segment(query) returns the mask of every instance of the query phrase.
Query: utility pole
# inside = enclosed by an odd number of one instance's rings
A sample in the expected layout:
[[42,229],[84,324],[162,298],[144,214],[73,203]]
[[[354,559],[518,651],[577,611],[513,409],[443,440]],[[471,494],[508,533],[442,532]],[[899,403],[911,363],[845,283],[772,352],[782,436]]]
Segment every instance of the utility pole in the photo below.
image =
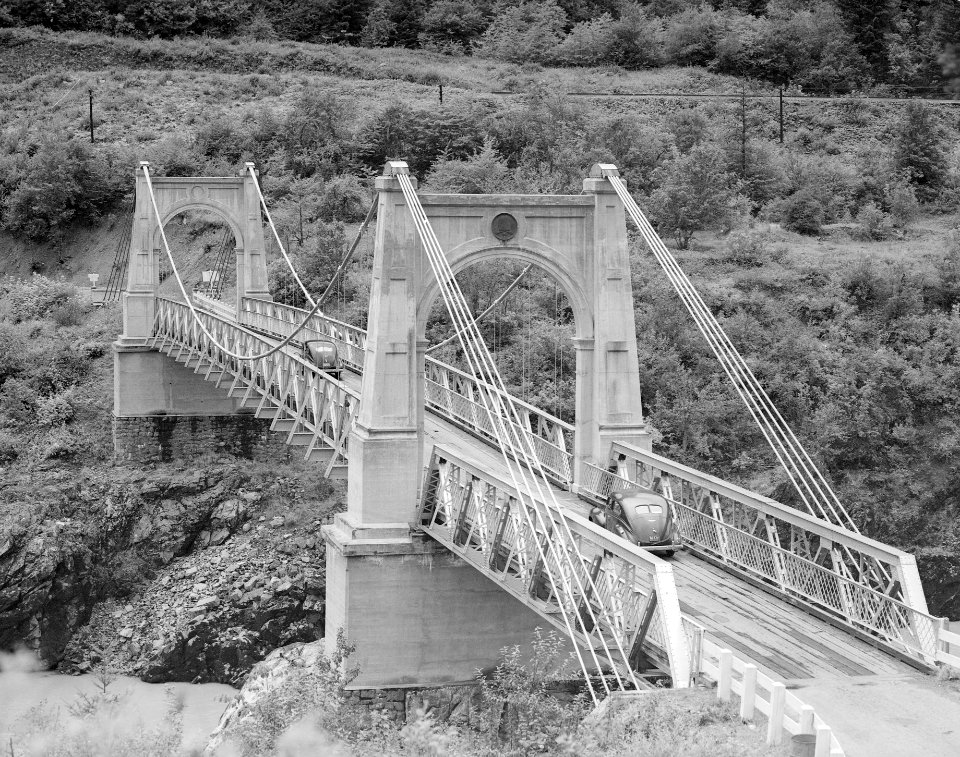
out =
[[779,140],[780,144],[784,144],[784,91],[782,85],[779,89]]
[[89,91],[89,121],[90,137],[92,145],[95,141],[94,134],[93,111],[93,94],[92,87]]
[[741,95],[741,120],[742,124],[741,135],[741,170],[743,178],[746,179],[746,152],[747,134],[746,111],[746,105],[745,86],[742,86]]
[[439,101],[442,105],[443,101],[443,87],[442,83],[440,84],[439,85]]

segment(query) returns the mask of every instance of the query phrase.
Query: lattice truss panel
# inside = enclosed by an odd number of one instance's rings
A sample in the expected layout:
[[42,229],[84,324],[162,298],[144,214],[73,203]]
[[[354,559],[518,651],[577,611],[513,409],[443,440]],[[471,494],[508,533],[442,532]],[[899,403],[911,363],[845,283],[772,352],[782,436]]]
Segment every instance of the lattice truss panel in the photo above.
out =
[[[439,447],[435,447],[427,472],[421,511],[421,526],[424,531],[492,579],[566,635],[560,603],[575,625],[575,641],[584,648],[592,647],[606,665],[618,664],[604,656],[603,636],[609,649],[616,649],[617,642],[626,653],[634,671],[642,672],[653,664],[670,673],[676,686],[686,686],[690,675],[689,647],[680,615],[671,566],[581,518],[566,514],[577,550],[569,548],[569,561],[544,549],[547,565],[536,544],[546,545],[558,523],[555,513],[537,502],[545,528],[532,513],[526,518],[521,508],[533,508],[534,504],[518,499],[515,488]],[[575,590],[561,597],[553,591],[547,576],[548,569],[555,576],[563,575]]]
[[[286,443],[306,447],[305,459],[320,455],[327,460],[325,474],[329,475],[335,468],[346,466],[348,436],[359,407],[359,394],[333,379],[310,363],[282,350],[256,361],[242,361],[229,356],[204,333],[186,305],[158,297],[154,335],[148,345],[182,363],[218,386],[228,388],[229,396],[241,398],[243,407],[252,408],[257,417],[271,418],[271,430],[287,433]],[[228,350],[238,354],[257,354],[265,351],[272,345],[260,335],[209,313],[197,312],[200,320],[218,342]]]
[[761,583],[768,590],[805,605],[854,630],[879,640],[895,651],[929,665],[934,656],[940,620],[913,606],[919,579],[914,558],[908,554],[638,448],[614,442],[613,455],[620,460],[616,472],[586,465],[580,491],[598,500],[607,496],[611,491],[638,485],[658,491],[671,503],[685,547]]
[[[428,409],[498,447],[499,442],[479,397],[476,378],[426,355],[425,360],[425,404]],[[520,418],[522,431],[526,433],[544,469],[550,478],[561,485],[569,486],[573,479],[573,426],[533,406],[513,398]],[[364,330],[321,315],[314,315],[308,319],[307,325],[296,338],[300,341],[317,338],[329,339],[337,344],[344,363],[358,372],[362,372],[366,334]],[[244,299],[241,308],[241,319],[245,326],[282,337],[289,336],[304,319],[308,311],[286,305],[255,299]],[[514,419],[505,417],[504,422],[516,426]]]

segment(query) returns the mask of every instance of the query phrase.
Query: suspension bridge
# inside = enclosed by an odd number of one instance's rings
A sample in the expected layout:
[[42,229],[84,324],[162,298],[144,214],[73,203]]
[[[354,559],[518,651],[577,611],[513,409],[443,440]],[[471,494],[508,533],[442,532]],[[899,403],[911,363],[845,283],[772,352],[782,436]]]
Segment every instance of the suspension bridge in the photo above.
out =
[[[960,737],[936,718],[960,716],[960,705],[936,690],[930,674],[945,662],[960,665],[949,644],[960,642],[944,620],[929,614],[913,556],[863,536],[629,193],[614,165],[595,165],[580,195],[423,195],[403,162],[393,161],[377,179],[376,228],[367,330],[328,317],[301,281],[281,242],[251,163],[238,178],[152,177],[147,163],[140,164],[123,294],[123,331],[115,346],[115,427],[147,417],[252,414],[331,477],[347,478],[348,507],[324,533],[327,544],[326,639],[343,629],[357,648],[361,688],[443,685],[471,680],[477,669],[490,670],[502,646],[525,642],[535,627],[555,628],[568,639],[586,691],[596,704],[617,691],[641,691],[664,679],[676,689],[713,681],[721,698],[735,698],[744,717],[766,716],[768,742],[807,733],[816,755],[913,754],[903,744],[915,741],[926,755],[960,753]],[[795,509],[654,453],[641,409],[626,220],[635,224],[795,487],[805,510]],[[511,395],[504,385],[454,274],[482,260],[505,257],[535,265],[553,276],[568,296],[576,326],[576,413],[572,425]],[[186,289],[163,229],[167,221],[190,209],[222,216],[235,245],[236,293],[232,303]],[[654,489],[671,503],[684,547],[674,560],[662,560],[589,521],[588,510],[613,491],[636,486]],[[467,369],[461,371],[430,356],[423,336],[429,307],[439,298],[450,316]],[[309,307],[297,308],[271,301],[267,285],[264,217]],[[347,370],[337,378],[301,357],[300,343],[316,337],[336,342]],[[161,261],[177,280],[182,298],[158,297]],[[863,701],[869,686],[877,687],[870,705]]]

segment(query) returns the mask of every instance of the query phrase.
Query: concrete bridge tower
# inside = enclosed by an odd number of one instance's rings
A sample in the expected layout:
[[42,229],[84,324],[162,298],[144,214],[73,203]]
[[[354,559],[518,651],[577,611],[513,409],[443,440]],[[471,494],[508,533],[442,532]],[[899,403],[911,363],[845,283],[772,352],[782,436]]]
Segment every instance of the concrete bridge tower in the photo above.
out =
[[[327,586],[326,637],[331,645],[341,627],[358,650],[361,675],[355,685],[361,688],[441,683],[472,679],[476,669],[492,664],[502,646],[528,640],[530,632],[544,621],[493,582],[416,530],[420,489],[424,476],[424,328],[438,288],[395,175],[407,166],[391,162],[378,180],[378,220],[360,411],[350,442],[348,511],[327,529]],[[642,417],[624,207],[607,180],[599,177],[586,178],[582,195],[560,196],[492,195],[420,195],[421,201],[454,272],[484,260],[507,257],[537,264],[556,278],[572,303],[576,324],[577,384],[575,453],[577,460],[606,464],[611,440],[618,439],[649,447],[649,434]]]
[[115,345],[114,386],[115,392],[114,415],[115,447],[120,451],[143,445],[140,440],[157,437],[156,431],[145,428],[143,419],[148,418],[156,426],[163,417],[168,427],[176,418],[207,419],[218,416],[233,416],[239,403],[181,365],[146,346],[146,339],[152,336],[160,281],[160,261],[166,255],[158,229],[182,212],[193,210],[207,211],[220,217],[233,234],[236,247],[236,307],[244,296],[270,299],[267,283],[264,236],[259,197],[248,163],[239,177],[150,177],[159,217],[154,209],[143,170],[149,163],[141,163],[136,176],[136,195],[126,287],[122,297],[123,331]]

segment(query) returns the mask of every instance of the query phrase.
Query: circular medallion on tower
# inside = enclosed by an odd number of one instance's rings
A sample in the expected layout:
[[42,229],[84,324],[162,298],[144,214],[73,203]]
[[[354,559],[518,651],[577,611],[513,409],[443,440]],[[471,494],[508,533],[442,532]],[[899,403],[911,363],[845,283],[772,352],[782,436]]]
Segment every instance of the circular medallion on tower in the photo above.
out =
[[494,237],[503,242],[505,242],[515,237],[517,233],[518,225],[517,220],[510,213],[501,213],[494,217],[491,224],[491,231]]
[[198,185],[194,185],[190,191],[192,199],[196,200],[200,200],[204,198],[206,193],[204,187]]

